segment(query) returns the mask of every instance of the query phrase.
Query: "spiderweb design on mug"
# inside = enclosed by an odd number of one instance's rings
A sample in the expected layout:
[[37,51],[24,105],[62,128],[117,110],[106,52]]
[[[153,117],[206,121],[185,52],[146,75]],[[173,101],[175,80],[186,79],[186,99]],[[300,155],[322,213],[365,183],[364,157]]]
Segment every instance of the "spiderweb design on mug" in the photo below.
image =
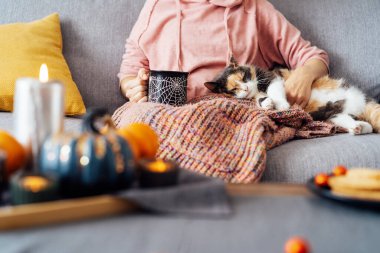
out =
[[187,97],[186,90],[187,86],[187,82],[186,78],[180,77],[160,77],[151,76],[149,87],[149,95],[152,102],[157,102],[165,104],[176,105],[183,105],[186,101]]

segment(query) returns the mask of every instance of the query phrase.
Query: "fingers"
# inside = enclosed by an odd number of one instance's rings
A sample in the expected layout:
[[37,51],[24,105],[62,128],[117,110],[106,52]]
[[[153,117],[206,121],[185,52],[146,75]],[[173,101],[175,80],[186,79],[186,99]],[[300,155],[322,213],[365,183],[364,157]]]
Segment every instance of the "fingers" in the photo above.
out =
[[130,98],[130,101],[133,102],[138,102],[144,98],[145,97],[147,97],[147,92],[145,91],[141,91],[137,93]]
[[149,101],[148,100],[147,96],[144,96],[143,98],[138,101],[138,103],[145,102]]
[[308,103],[308,102],[309,101],[305,100],[299,105],[303,108],[307,108],[306,107]]
[[147,81],[149,78],[149,71],[143,68],[141,68],[138,72],[138,73],[137,77],[141,80]]
[[147,90],[147,86],[143,86],[139,85],[140,86],[133,87],[135,88],[127,89],[126,94],[125,92],[126,97],[130,98],[134,97],[137,93],[141,92],[145,92],[146,94]]
[[136,78],[130,80],[121,84],[122,90],[123,91],[125,96],[130,100],[128,101],[137,102],[146,102],[147,100],[147,93],[148,85],[147,85],[149,77],[149,70],[143,69],[143,68],[138,71]]
[[291,105],[295,104],[297,98],[296,97],[296,96],[290,93],[287,93],[286,95],[288,103]]

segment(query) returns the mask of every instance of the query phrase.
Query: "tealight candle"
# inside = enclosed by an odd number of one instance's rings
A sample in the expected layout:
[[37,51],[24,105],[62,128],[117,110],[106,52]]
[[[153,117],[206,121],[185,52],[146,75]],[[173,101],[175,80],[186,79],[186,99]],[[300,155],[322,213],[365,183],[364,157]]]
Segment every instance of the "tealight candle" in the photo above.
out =
[[11,177],[11,194],[12,204],[17,205],[31,203],[49,201],[56,199],[58,196],[58,185],[56,181],[50,178],[37,174],[27,174],[24,172],[20,172]]
[[177,184],[178,180],[178,171],[179,171],[177,166],[174,162],[170,161],[158,160],[141,160],[138,165],[139,171],[138,176],[140,187],[145,188],[149,188],[171,186]]

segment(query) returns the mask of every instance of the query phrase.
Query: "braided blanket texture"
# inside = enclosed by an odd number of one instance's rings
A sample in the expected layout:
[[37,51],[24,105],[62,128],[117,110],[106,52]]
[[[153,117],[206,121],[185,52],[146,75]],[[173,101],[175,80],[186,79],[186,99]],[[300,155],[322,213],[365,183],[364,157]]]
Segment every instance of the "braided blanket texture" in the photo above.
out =
[[221,178],[228,182],[237,183],[250,183],[258,181],[264,172],[266,163],[266,151],[295,138],[312,138],[332,135],[341,130],[330,123],[313,121],[309,114],[298,108],[294,108],[285,111],[263,110],[257,107],[254,101],[228,98],[217,95],[213,95],[194,100],[184,106],[178,107],[153,103],[136,103],[128,102],[115,111],[113,119],[118,128],[134,122],[139,122],[148,124],[158,133],[160,141],[160,146],[157,156],[163,159],[173,159],[183,168],[210,176]]

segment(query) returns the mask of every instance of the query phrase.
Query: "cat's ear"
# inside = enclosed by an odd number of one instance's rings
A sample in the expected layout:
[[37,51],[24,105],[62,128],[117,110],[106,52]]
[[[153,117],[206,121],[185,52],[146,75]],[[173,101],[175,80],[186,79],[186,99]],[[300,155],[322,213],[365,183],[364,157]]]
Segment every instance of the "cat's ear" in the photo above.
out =
[[205,82],[204,84],[208,89],[214,93],[220,93],[220,88],[219,83],[215,82]]
[[233,68],[237,68],[239,65],[235,58],[232,56],[230,58],[229,66]]

